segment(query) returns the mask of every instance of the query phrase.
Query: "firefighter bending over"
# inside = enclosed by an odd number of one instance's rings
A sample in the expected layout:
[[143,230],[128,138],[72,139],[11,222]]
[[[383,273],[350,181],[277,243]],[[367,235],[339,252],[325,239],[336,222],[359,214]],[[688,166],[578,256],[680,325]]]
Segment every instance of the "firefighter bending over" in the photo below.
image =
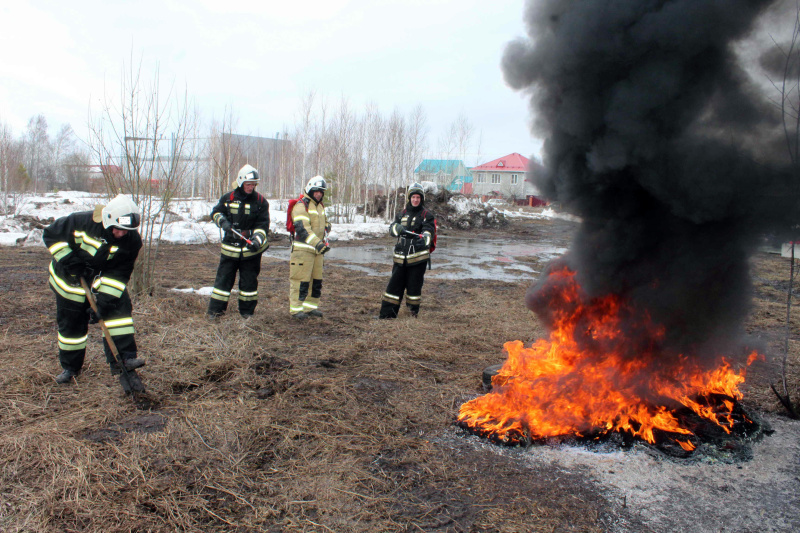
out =
[[390,234],[398,239],[394,248],[392,274],[382,298],[379,319],[392,319],[398,316],[404,291],[406,295],[406,304],[412,316],[417,317],[421,302],[421,292],[435,232],[435,216],[424,208],[424,189],[419,183],[414,183],[409,187],[407,195],[408,202],[403,210],[398,213],[390,227]]
[[[138,358],[132,318],[132,302],[126,288],[143,242],[137,230],[140,223],[139,207],[126,195],[118,195],[105,206],[97,206],[94,211],[78,212],[58,219],[43,231],[43,239],[53,258],[49,267],[49,285],[55,294],[58,331],[59,360],[63,371],[55,379],[60,384],[67,384],[80,375],[84,363],[89,324],[103,319],[118,350],[122,362],[128,370],[129,381],[124,379],[107,342],[104,337],[104,351],[113,375],[120,375],[120,382],[126,392],[145,390],[135,370],[145,364],[145,360]],[[95,293],[99,316],[91,312],[80,278],[85,279]]]
[[327,221],[322,201],[327,187],[325,179],[321,176],[315,176],[308,181],[301,199],[293,205],[290,215],[295,228],[290,257],[290,315],[296,319],[305,319],[309,317],[322,317],[323,313],[318,309],[322,286],[323,274],[323,256],[329,249],[326,237],[331,227]]
[[260,272],[262,253],[270,247],[267,238],[269,223],[269,204],[263,196],[255,191],[259,178],[258,170],[246,163],[239,171],[236,182],[237,188],[223,195],[211,213],[212,219],[224,232],[221,245],[221,256],[208,308],[209,317],[214,318],[226,312],[237,271],[239,272],[238,311],[243,318],[250,318],[254,313],[258,298],[258,276]]

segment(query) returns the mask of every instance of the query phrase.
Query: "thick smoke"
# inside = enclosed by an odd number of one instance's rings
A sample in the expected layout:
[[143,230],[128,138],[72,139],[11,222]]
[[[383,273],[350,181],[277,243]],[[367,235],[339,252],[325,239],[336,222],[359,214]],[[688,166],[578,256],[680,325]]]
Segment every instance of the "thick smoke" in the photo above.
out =
[[[514,42],[507,48],[503,63],[506,79],[513,87],[530,92],[536,133],[545,139],[543,167],[529,176],[545,195],[584,219],[566,260],[589,295],[622,294],[667,329],[667,350],[701,354],[731,349],[740,336],[751,295],[747,258],[763,233],[787,224],[778,217],[789,212],[788,160],[780,113],[756,87],[737,61],[734,45],[748,35],[756,19],[774,0],[542,0],[529,2],[526,15],[530,40]],[[528,305],[547,321],[547,276],[528,293]]]

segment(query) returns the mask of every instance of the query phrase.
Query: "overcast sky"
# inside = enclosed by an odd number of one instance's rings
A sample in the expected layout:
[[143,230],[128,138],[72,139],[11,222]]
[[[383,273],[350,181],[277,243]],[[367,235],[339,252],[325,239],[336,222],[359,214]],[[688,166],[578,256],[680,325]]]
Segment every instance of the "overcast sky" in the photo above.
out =
[[524,35],[523,0],[288,0],[284,1],[214,0],[72,0],[7,0],[0,9],[0,119],[12,126],[15,136],[22,133],[31,115],[44,113],[53,136],[62,123],[70,123],[81,138],[86,138],[89,103],[98,109],[105,90],[111,92],[119,84],[123,64],[141,60],[148,78],[158,65],[161,79],[184,86],[196,101],[205,120],[221,117],[227,104],[239,118],[239,133],[269,135],[292,127],[298,115],[302,95],[313,89],[337,105],[343,95],[358,112],[369,102],[375,102],[386,116],[396,108],[406,115],[418,103],[425,109],[429,123],[428,145],[436,151],[437,139],[463,111],[482,136],[480,162],[485,162],[515,151],[527,156],[539,151],[540,141],[532,137],[528,126],[530,115],[525,98],[505,85],[499,64],[507,42]]

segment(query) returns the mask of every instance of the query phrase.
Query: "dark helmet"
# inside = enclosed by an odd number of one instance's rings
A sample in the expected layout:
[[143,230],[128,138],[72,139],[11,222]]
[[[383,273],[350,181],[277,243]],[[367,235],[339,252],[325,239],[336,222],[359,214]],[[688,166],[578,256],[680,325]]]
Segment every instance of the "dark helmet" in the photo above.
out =
[[419,194],[421,198],[421,204],[425,202],[424,191],[422,185],[416,182],[410,185],[408,189],[407,195],[407,199],[410,203],[411,196],[415,194]]

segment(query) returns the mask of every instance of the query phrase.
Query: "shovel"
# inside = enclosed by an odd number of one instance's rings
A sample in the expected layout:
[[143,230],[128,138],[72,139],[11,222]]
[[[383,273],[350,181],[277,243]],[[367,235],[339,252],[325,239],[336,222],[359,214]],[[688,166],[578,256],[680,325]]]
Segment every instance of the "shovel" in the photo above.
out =
[[[105,320],[99,319],[98,322],[112,354],[115,362],[121,370],[123,378],[126,383],[131,395],[133,396],[135,402],[137,401],[136,396],[137,392],[132,385],[128,370],[124,364],[118,350],[108,329],[105,324]],[[100,315],[94,295],[85,279],[81,276],[80,281],[91,308],[98,316]]]

